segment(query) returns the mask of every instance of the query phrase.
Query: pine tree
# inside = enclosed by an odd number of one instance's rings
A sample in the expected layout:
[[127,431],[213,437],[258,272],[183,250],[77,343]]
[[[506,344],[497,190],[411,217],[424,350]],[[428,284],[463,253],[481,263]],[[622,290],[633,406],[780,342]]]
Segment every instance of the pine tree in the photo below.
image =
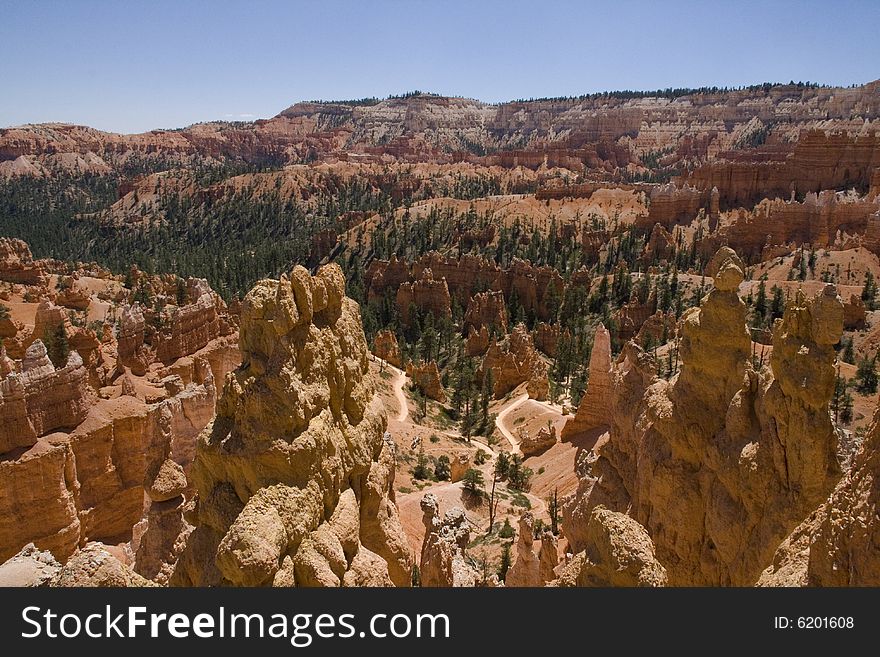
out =
[[874,276],[871,271],[867,271],[865,277],[865,281],[861,296],[868,310],[875,310],[876,306],[877,286]]
[[515,288],[513,288],[509,296],[508,303],[508,316],[511,320],[511,324],[515,325],[517,319],[522,311],[522,307],[519,301],[519,296]]
[[423,325],[419,342],[419,350],[422,360],[428,362],[436,359],[434,355],[438,340],[438,335],[434,323],[434,317],[433,313],[428,313]]
[[856,389],[862,394],[873,394],[877,392],[878,386],[878,377],[876,369],[876,363],[877,355],[872,358],[864,358],[859,362],[856,375],[857,382]]
[[65,366],[68,358],[70,349],[63,321],[54,327],[47,327],[43,336],[43,340],[49,359],[57,369]]
[[851,364],[855,364],[855,358],[853,342],[853,338],[851,337],[846,341],[845,345],[842,358],[845,363]]
[[450,467],[450,458],[446,455],[442,455],[436,460],[434,471],[435,478],[439,481],[449,480],[451,472]]
[[767,307],[766,288],[765,283],[766,277],[762,277],[759,284],[757,294],[754,305],[754,315],[753,326],[758,327],[762,326],[764,324],[767,311]]
[[783,316],[785,304],[783,290],[778,286],[774,285],[772,289],[773,294],[770,309],[770,317],[772,321]]
[[554,535],[558,535],[559,506],[558,497],[558,488],[554,488],[553,493],[548,498],[547,505],[551,523],[551,530]]
[[552,325],[556,322],[560,307],[561,301],[561,297],[555,282],[551,280],[545,295],[545,305],[548,315],[548,323]]
[[187,304],[188,298],[188,293],[186,281],[182,278],[178,278],[177,282],[176,291],[176,302],[177,306],[181,307]]
[[462,484],[464,489],[474,494],[481,497],[484,495],[484,478],[482,472],[473,468],[469,468],[464,474],[462,480]]
[[847,425],[851,423],[853,419],[853,397],[849,392],[845,392],[840,409],[840,421]]
[[569,387],[569,394],[571,402],[574,406],[578,405],[586,389],[587,383],[587,372],[586,368],[578,368],[571,380]]
[[832,398],[830,404],[830,408],[834,414],[835,421],[840,421],[840,414],[844,398],[847,393],[846,388],[846,383],[842,377],[841,377],[839,368],[838,368],[835,380],[835,386]]
[[431,478],[431,473],[428,464],[428,457],[425,455],[423,447],[419,453],[417,459],[417,463],[412,472],[413,479],[423,480],[427,480]]
[[488,412],[490,402],[494,394],[494,376],[492,367],[487,367],[484,374],[481,401],[482,422],[484,426],[488,424],[489,415]]
[[518,454],[514,454],[510,462],[507,475],[508,481],[508,488],[524,492],[528,490],[530,486],[530,482],[532,474],[532,470],[522,464],[522,457]]
[[150,291],[145,282],[142,280],[135,291],[133,297],[133,301],[140,303],[142,307],[148,308],[151,304],[151,296]]
[[504,581],[511,564],[511,543],[505,542],[502,547],[499,567],[497,573],[499,581]]
[[489,500],[489,523],[487,531],[487,535],[492,533],[494,526],[494,521],[497,510],[497,506],[499,502],[496,498],[496,487],[498,479],[497,473],[493,469],[492,480],[492,485]]

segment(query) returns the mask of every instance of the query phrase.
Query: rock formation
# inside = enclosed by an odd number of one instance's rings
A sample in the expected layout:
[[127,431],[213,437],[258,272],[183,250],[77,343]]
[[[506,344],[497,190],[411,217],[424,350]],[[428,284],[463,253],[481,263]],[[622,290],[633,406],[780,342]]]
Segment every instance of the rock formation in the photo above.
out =
[[844,131],[810,130],[801,135],[791,151],[783,150],[769,158],[767,152],[746,152],[737,157],[721,159],[698,168],[689,174],[688,181],[702,190],[718,189],[721,205],[749,205],[761,198],[789,198],[792,192],[801,195],[822,190],[855,187],[868,190],[872,174],[877,169],[880,137],[875,131],[861,134]]
[[508,325],[507,320],[507,310],[504,295],[500,292],[490,292],[478,293],[471,299],[464,317],[463,329],[472,328],[478,332],[483,326],[488,327],[498,333],[506,334]]
[[506,341],[491,343],[482,363],[483,372],[490,367],[493,372],[495,398],[501,398],[522,383],[527,383],[527,392],[532,399],[545,400],[549,391],[549,382],[547,376],[547,365],[540,357],[535,349],[531,336],[524,324],[518,324]]
[[60,276],[57,285],[58,291],[55,299],[55,303],[66,308],[78,310],[86,310],[90,303],[90,294],[88,290],[78,284],[76,277],[70,276]]
[[402,367],[402,362],[400,350],[396,336],[392,331],[386,329],[378,332],[375,337],[374,342],[373,352],[377,357],[382,359],[394,366],[399,368]]
[[[796,246],[807,244],[817,247],[826,247],[833,244],[841,233],[862,234],[867,232],[870,216],[880,210],[880,205],[877,200],[858,196],[850,192],[840,192],[830,189],[818,193],[808,192],[802,202],[791,199],[775,198],[762,200],[753,207],[741,208],[728,212],[717,232],[700,245],[701,254],[706,255],[719,244],[726,244],[748,259],[767,254],[767,250],[775,246],[792,244]],[[864,245],[870,249],[875,247],[868,238]]]
[[549,528],[545,527],[541,533],[540,538],[541,544],[538,555],[539,563],[539,574],[541,585],[545,585],[556,578],[556,570],[559,564],[559,553],[558,538]]
[[849,470],[839,482],[828,498],[789,535],[776,551],[772,562],[762,574],[757,584],[764,586],[880,586],[880,554],[877,547],[880,542],[880,450],[880,410],[875,410],[872,425],[861,447],[854,457]]
[[563,567],[557,583],[561,586],[596,587],[661,587],[667,585],[667,574],[665,568],[656,560],[654,546],[644,527],[627,515],[611,511],[600,505],[592,509],[586,526],[585,541],[586,549],[578,554]]
[[451,459],[450,466],[450,481],[454,483],[462,480],[465,474],[472,466],[470,454],[466,452],[462,452]]
[[670,340],[672,340],[676,337],[677,327],[677,321],[674,312],[664,313],[658,310],[657,312],[647,318],[642,324],[634,338],[638,344],[645,346],[652,342],[655,345],[661,345]]
[[199,293],[195,302],[175,309],[169,320],[169,329],[161,331],[153,338],[152,345],[155,349],[157,359],[165,363],[170,363],[180,358],[198,351],[220,335],[220,323],[215,304],[214,296],[206,282],[202,281],[203,285],[196,287]]
[[557,434],[555,425],[542,427],[536,432],[534,436],[524,430],[521,434],[521,438],[519,446],[521,452],[524,458],[541,454],[547,450],[555,444],[557,440]]
[[150,581],[134,572],[130,566],[126,564],[109,551],[107,547],[99,543],[93,542],[83,547],[62,567],[58,571],[48,584],[53,587],[73,588],[90,587],[110,587],[114,588],[131,587],[147,587],[153,585]]
[[648,227],[654,226],[649,243],[654,245],[653,252],[658,254],[660,259],[666,256],[657,253],[658,246],[662,251],[661,243],[665,246],[669,236],[666,231],[670,230],[678,223],[690,223],[697,215],[704,203],[704,195],[700,189],[686,185],[679,187],[672,183],[653,188],[650,194],[649,214],[639,222]]
[[[88,540],[121,541],[131,535],[134,527],[162,510],[168,526],[170,513],[175,512],[180,533],[187,530],[182,520],[181,470],[191,463],[195,436],[213,415],[216,396],[211,368],[202,358],[193,379],[173,390],[173,395],[150,404],[130,395],[96,401],[88,394],[62,403],[53,390],[57,387],[67,396],[81,394],[86,372],[73,351],[65,368],[51,371],[51,362],[32,367],[29,358],[23,362],[23,374],[9,376],[0,385],[8,385],[10,380],[27,381],[24,390],[31,390],[30,381],[37,371],[43,393],[34,397],[35,409],[27,415],[32,426],[34,421],[51,422],[64,421],[65,433],[54,427],[30,443],[4,455],[0,469],[0,559],[9,557],[30,541],[64,561]],[[172,566],[179,550],[153,554],[139,548],[135,539],[136,569],[151,561],[157,562],[153,573],[146,564],[143,571],[151,576]],[[36,361],[44,360],[42,345],[38,340],[28,349]],[[5,399],[0,409],[9,413],[9,405]],[[145,506],[145,492],[154,500]],[[163,539],[173,544],[178,534]]]
[[558,343],[561,336],[571,337],[567,330],[561,332],[559,324],[548,324],[540,321],[536,326],[533,334],[533,338],[535,346],[539,351],[551,358],[555,358]]
[[190,478],[199,495],[191,516],[195,526],[171,582],[178,584],[289,585],[409,585],[412,557],[399,522],[393,496],[394,442],[383,434],[386,417],[368,369],[367,347],[356,302],[344,297],[345,282],[338,265],[323,266],[314,278],[301,266],[279,280],[260,280],[242,303],[240,334],[242,365],[227,379],[214,421],[200,436]]
[[533,550],[534,536],[534,519],[531,512],[527,511],[520,516],[518,527],[516,547],[516,558],[509,570],[505,579],[505,586],[530,587],[538,586],[542,584],[540,576],[540,564],[538,556]]
[[[27,245],[13,243],[17,269],[57,274],[59,283],[55,298],[81,311],[92,302],[88,289],[96,289],[100,312],[108,313],[100,329],[81,327],[82,316],[52,303],[53,294],[45,285],[5,285],[4,294],[37,300],[32,329],[13,321],[4,333],[13,352],[0,348],[0,438],[0,560],[10,557],[30,542],[39,550],[47,550],[62,564],[75,560],[90,541],[106,541],[114,551],[126,552],[125,566],[160,583],[167,583],[191,527],[182,516],[188,490],[186,473],[194,457],[196,437],[213,416],[216,399],[215,379],[221,380],[239,361],[233,322],[213,310],[226,308],[204,281],[191,280],[190,299],[209,298],[220,336],[207,341],[186,339],[187,332],[167,323],[168,334],[180,334],[185,348],[164,367],[155,362],[155,351],[147,342],[163,332],[152,323],[149,330],[140,306],[120,306],[126,297],[107,270],[49,260],[31,261]],[[57,367],[50,361],[42,336],[52,337],[61,327],[71,348],[66,362]],[[178,278],[137,273],[137,278],[155,294],[173,298]],[[114,337],[112,318],[119,317],[121,345]],[[91,277],[88,288],[79,283],[83,275]],[[121,360],[135,365],[133,372]]]
[[687,310],[681,320],[681,372],[670,382],[655,379],[653,359],[630,342],[612,373],[611,436],[596,459],[585,459],[578,465],[582,479],[577,493],[563,505],[563,530],[573,550],[587,549],[592,539],[585,534],[592,509],[600,504],[629,515],[645,527],[672,585],[746,585],[754,583],[772,558],[776,545],[826,497],[840,476],[836,450],[838,440],[827,408],[834,388],[834,345],[841,336],[844,308],[832,285],[808,302],[800,293],[790,300],[783,318],[775,323],[770,368],[752,369],[745,306],[736,293],[743,276],[743,264],[730,249],[721,249],[708,267],[716,286],[700,307]]
[[561,439],[564,441],[593,429],[610,426],[611,406],[611,349],[610,334],[601,322],[596,328],[590,356],[588,382],[587,387],[578,405],[576,414],[567,421],[561,432]]
[[437,318],[448,316],[451,312],[451,299],[445,278],[435,280],[431,269],[425,269],[414,283],[403,283],[398,289],[396,299],[401,319],[404,324],[408,326],[410,319],[410,307],[413,306],[425,313],[430,312]]
[[81,358],[75,351],[71,352],[64,367],[56,370],[49,359],[42,341],[36,340],[28,348],[19,373],[10,373],[0,383],[0,454],[18,447],[27,448],[35,444],[38,438],[54,430],[74,428],[84,419],[93,400],[93,394],[88,385],[88,377]]
[[641,261],[649,265],[653,263],[665,261],[675,253],[675,241],[669,231],[659,224],[654,224],[650,236],[641,257]]
[[152,357],[145,343],[145,320],[140,304],[136,303],[130,306],[123,307],[119,319],[119,326],[117,340],[118,361],[120,365],[130,368],[135,375],[140,376],[144,375]]
[[438,501],[432,493],[427,493],[421,500],[425,533],[421,551],[419,570],[422,587],[472,587],[476,585],[479,573],[465,560],[465,551],[470,539],[470,530],[465,512],[460,507],[452,507],[441,519]]
[[45,286],[48,280],[44,270],[39,264],[34,262],[29,246],[22,240],[4,237],[0,237],[0,280],[26,285]]
[[[198,124],[181,130],[155,130],[139,135],[120,135],[75,125],[47,124],[8,128],[0,132],[0,176],[46,175],[55,170],[105,172],[115,163],[136,155],[148,159],[231,159],[257,163],[281,154],[283,164],[299,163],[308,155],[323,161],[345,158],[350,152],[375,162],[450,162],[453,154],[482,165],[537,170],[563,166],[574,171],[620,167],[641,162],[639,155],[662,153],[664,165],[720,160],[728,166],[707,171],[697,170],[688,179],[702,189],[718,185],[725,203],[735,190],[747,191],[787,189],[792,179],[805,181],[798,191],[808,191],[814,185],[867,184],[872,170],[870,134],[856,145],[833,134],[812,136],[806,129],[820,125],[857,132],[872,124],[879,113],[876,82],[852,88],[783,85],[707,93],[702,90],[674,99],[652,97],[616,98],[605,95],[567,99],[550,99],[490,104],[468,99],[419,94],[362,105],[304,102],[295,104],[270,119],[251,122]],[[743,149],[742,145],[763,129],[769,134],[763,147]],[[785,160],[802,131],[806,132],[790,161]],[[757,150],[755,162],[743,161],[743,151]],[[744,173],[763,163],[764,175]],[[466,153],[475,148],[484,154]],[[821,157],[829,149],[833,156]]]
[[516,546],[516,558],[509,570],[504,582],[506,586],[523,587],[539,587],[545,585],[556,578],[555,569],[558,564],[558,539],[547,529],[541,532],[539,549],[537,554],[534,550],[534,530],[535,524],[533,515],[529,510],[520,515]]
[[47,586],[60,570],[61,566],[49,551],[40,551],[34,544],[30,543],[22,548],[19,553],[0,565],[0,587],[40,587]]
[[445,257],[435,252],[428,252],[410,266],[393,258],[389,261],[373,261],[365,276],[369,299],[378,299],[387,288],[397,287],[397,305],[402,312],[411,302],[424,309],[445,308],[444,293],[435,287],[445,280],[448,293],[465,307],[469,307],[477,289],[490,290],[483,294],[502,293],[498,296],[481,297],[480,306],[474,306],[467,324],[478,329],[481,321],[486,325],[500,322],[505,300],[515,293],[524,311],[533,313],[541,320],[549,320],[548,302],[554,294],[557,304],[561,301],[565,284],[559,272],[550,267],[536,267],[526,260],[515,258],[507,268],[501,269],[496,263],[481,256],[464,255],[459,258]]
[[620,307],[613,316],[617,327],[616,335],[618,343],[622,343],[634,338],[649,319],[655,314],[657,306],[656,294],[652,293],[645,303],[641,303],[636,299],[632,299]]
[[864,303],[859,295],[851,294],[849,301],[844,304],[844,328],[847,330],[858,330],[866,327],[866,308]]
[[429,398],[444,404],[447,398],[441,382],[440,375],[436,362],[431,361],[423,363],[407,363],[406,370],[407,376],[412,380],[413,384],[417,387]]
[[33,340],[40,339],[46,339],[49,333],[58,329],[59,325],[64,327],[64,332],[68,337],[72,332],[72,327],[66,311],[63,307],[56,305],[49,301],[44,300],[39,303],[35,312],[34,327],[29,340],[24,343],[28,346]]
[[484,326],[478,331],[471,328],[468,334],[465,347],[465,351],[468,356],[481,356],[485,354],[489,346],[490,336],[487,328]]

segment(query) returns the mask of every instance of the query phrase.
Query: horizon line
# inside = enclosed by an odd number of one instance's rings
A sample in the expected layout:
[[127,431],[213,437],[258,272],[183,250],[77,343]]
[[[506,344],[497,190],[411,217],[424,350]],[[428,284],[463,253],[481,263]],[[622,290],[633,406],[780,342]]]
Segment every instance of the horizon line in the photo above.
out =
[[51,121],[31,122],[0,127],[2,131],[32,127],[56,125],[87,128],[108,134],[128,136],[160,132],[180,132],[196,126],[216,124],[253,124],[279,117],[286,111],[298,105],[309,104],[351,106],[370,106],[392,100],[405,100],[424,96],[438,98],[468,100],[488,106],[500,106],[508,104],[559,101],[580,101],[600,98],[604,96],[621,96],[625,94],[634,94],[629,100],[640,98],[663,98],[672,95],[672,99],[709,93],[730,93],[740,91],[756,91],[763,88],[795,87],[805,89],[837,89],[844,90],[862,87],[880,81],[880,77],[869,81],[852,83],[846,85],[823,83],[811,81],[765,82],[736,86],[723,86],[673,87],[646,89],[609,89],[575,95],[531,97],[494,101],[487,101],[469,96],[438,93],[416,89],[383,97],[374,96],[344,99],[298,99],[273,116],[236,119],[206,119],[175,127],[157,127],[138,132],[121,132],[96,128],[88,124],[61,120]]

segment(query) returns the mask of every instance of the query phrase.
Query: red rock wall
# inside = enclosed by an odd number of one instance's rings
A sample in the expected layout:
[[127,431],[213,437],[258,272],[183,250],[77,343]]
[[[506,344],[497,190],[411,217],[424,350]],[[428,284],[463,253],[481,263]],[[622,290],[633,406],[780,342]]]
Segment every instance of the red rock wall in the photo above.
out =
[[867,192],[875,175],[875,171],[880,164],[880,136],[872,132],[864,134],[829,133],[813,130],[801,136],[791,154],[781,160],[759,161],[749,154],[754,159],[728,159],[707,164],[697,169],[686,178],[689,183],[705,191],[718,187],[720,203],[725,207],[748,206],[763,198],[789,198],[792,192],[801,195],[822,190],[855,188],[863,192]]
[[21,240],[12,238],[0,237],[0,280],[27,285],[45,285],[48,280],[41,266],[34,262],[28,245]]

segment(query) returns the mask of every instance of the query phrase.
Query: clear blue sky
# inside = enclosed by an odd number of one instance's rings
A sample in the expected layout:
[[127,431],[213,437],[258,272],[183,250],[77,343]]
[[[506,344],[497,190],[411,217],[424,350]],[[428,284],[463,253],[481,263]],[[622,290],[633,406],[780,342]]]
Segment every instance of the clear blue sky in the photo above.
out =
[[493,0],[284,2],[278,1],[88,1],[0,0],[0,127],[47,120],[80,123],[107,130],[134,132],[160,127],[179,127],[203,120],[271,117],[297,100],[381,96],[416,89],[496,101],[525,97],[572,95],[610,89],[652,89],[673,86],[735,86],[766,81],[807,80],[844,85],[880,79],[880,0],[738,2],[734,0],[654,1],[607,0],[603,2]]

